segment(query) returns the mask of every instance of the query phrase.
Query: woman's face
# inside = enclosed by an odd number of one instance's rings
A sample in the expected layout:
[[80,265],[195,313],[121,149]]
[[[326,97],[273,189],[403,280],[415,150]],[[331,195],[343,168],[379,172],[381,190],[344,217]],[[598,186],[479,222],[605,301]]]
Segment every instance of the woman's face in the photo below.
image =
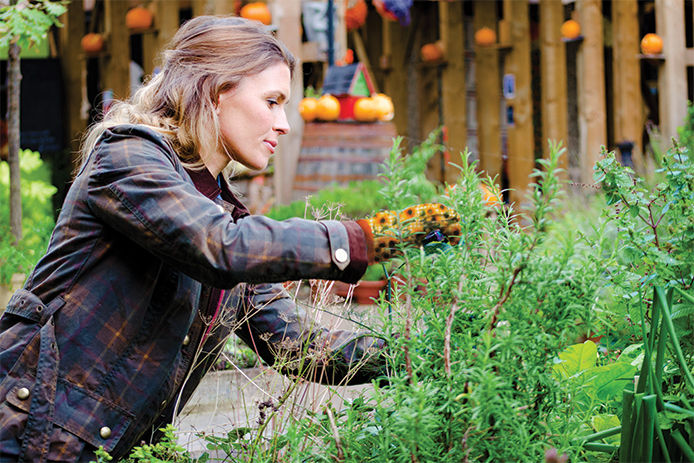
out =
[[217,108],[221,131],[222,142],[228,153],[221,153],[217,159],[213,160],[214,166],[207,166],[211,171],[220,166],[219,171],[230,161],[228,156],[251,169],[260,170],[266,167],[277,146],[279,136],[290,131],[285,111],[285,105],[290,96],[291,77],[289,67],[283,63],[277,63],[256,74],[245,77],[241,80],[237,87],[220,94]]

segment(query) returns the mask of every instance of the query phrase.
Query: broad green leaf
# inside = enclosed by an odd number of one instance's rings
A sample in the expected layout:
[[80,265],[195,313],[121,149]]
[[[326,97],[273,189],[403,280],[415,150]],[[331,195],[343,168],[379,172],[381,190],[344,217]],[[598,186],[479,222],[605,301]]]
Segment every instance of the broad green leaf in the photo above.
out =
[[[621,424],[618,416],[613,414],[602,414],[591,417],[591,424],[593,428],[596,432],[600,432],[620,426]],[[620,441],[620,434],[615,434],[617,435],[610,436],[604,439],[608,444],[619,445]]]
[[625,386],[632,381],[636,373],[636,369],[633,365],[621,362],[614,363],[589,369],[584,374],[586,378],[583,391],[584,392],[595,397],[603,401],[611,400],[620,397]]
[[560,362],[554,365],[553,368],[558,375],[563,379],[571,377],[587,369],[595,366],[597,359],[597,346],[592,341],[588,340],[583,343],[570,346],[563,351],[559,355]]

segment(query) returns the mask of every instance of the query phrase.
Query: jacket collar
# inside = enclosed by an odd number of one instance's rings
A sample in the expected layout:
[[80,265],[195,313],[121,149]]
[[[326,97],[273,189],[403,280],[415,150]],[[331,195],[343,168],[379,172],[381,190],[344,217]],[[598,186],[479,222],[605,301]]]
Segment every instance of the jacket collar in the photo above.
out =
[[248,210],[235,196],[231,191],[225,179],[221,177],[221,187],[206,167],[201,169],[186,169],[194,184],[197,190],[209,199],[214,200],[221,194],[222,199],[233,205],[234,209],[231,215],[236,219],[246,216],[250,214]]

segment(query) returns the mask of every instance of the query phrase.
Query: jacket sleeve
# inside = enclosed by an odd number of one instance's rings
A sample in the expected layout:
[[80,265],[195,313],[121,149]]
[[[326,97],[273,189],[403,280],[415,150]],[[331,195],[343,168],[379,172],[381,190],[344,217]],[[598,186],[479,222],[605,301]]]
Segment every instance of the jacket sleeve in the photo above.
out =
[[364,333],[342,330],[330,330],[318,325],[298,307],[282,285],[276,284],[248,285],[245,299],[237,311],[236,334],[270,365],[285,374],[297,375],[314,382],[345,385],[366,383],[384,374],[386,366],[383,340]]
[[248,216],[235,222],[232,215],[198,192],[183,169],[177,169],[171,153],[163,146],[145,138],[108,132],[92,155],[81,175],[88,175],[88,206],[94,215],[112,229],[195,279],[219,288],[230,288],[241,282],[276,282],[306,278],[339,279],[350,282],[358,281],[366,267],[365,261],[355,272],[347,226],[337,221],[318,222],[299,219],[276,221],[260,216]]

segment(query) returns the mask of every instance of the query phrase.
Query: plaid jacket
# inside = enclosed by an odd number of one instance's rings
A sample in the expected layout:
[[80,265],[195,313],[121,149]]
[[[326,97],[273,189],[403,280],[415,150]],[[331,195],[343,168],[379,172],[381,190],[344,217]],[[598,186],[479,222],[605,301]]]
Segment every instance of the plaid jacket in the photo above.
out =
[[332,331],[310,325],[278,282],[306,278],[337,279],[353,283],[364,273],[367,257],[364,233],[355,222],[290,220],[279,222],[248,214],[244,207],[206,171],[187,172],[163,137],[141,126],[120,126],[106,132],[74,180],[61,211],[46,255],[40,260],[23,289],[14,294],[0,320],[0,461],[82,461],[100,444],[116,458],[122,457],[149,431],[171,420],[184,404],[223,345],[225,337],[233,330],[271,364],[280,355],[289,355],[293,361],[283,361],[284,370],[324,382],[365,382],[377,376],[382,364],[379,341],[356,333]]

